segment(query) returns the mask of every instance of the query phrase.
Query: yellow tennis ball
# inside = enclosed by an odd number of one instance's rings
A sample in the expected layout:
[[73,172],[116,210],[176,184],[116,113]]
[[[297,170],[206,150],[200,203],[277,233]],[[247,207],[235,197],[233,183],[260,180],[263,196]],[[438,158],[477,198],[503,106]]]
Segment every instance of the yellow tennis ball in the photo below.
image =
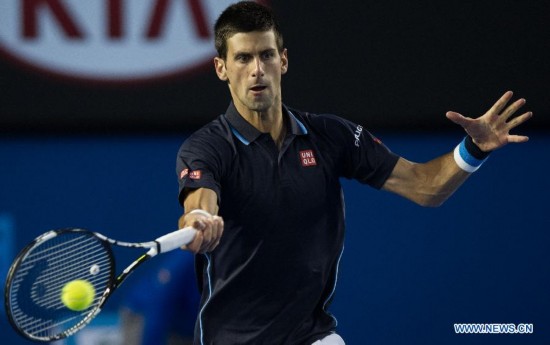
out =
[[80,311],[84,310],[89,307],[92,303],[94,299],[95,295],[95,290],[92,284],[86,280],[74,280],[64,285],[62,289],[61,296],[62,303],[69,309],[75,311]]

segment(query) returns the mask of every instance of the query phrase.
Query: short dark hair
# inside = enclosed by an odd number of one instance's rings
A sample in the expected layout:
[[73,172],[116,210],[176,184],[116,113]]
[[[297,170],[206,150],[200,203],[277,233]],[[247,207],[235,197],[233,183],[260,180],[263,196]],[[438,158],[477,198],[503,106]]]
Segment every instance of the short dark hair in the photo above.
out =
[[214,27],[215,37],[215,47],[219,57],[225,60],[227,56],[227,40],[235,34],[240,33],[245,33],[255,31],[267,31],[274,30],[277,47],[280,53],[283,49],[283,37],[280,31],[279,24],[274,15],[273,11],[269,8],[253,1],[242,1],[229,6],[224,10],[217,20]]

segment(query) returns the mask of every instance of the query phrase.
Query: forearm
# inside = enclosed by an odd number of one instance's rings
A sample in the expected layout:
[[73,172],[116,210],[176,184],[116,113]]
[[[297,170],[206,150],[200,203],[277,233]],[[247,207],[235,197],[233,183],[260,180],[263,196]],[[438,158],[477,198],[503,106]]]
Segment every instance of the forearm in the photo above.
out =
[[[179,219],[178,224],[180,228],[191,226],[198,230],[193,241],[184,248],[189,250],[194,253],[205,253],[214,250],[218,245],[223,232],[223,219],[217,216],[218,210],[217,194],[212,190],[205,188],[198,188],[200,189],[190,191],[185,197],[184,202],[185,213]],[[208,212],[191,212],[198,209]]]
[[[185,213],[189,213],[191,211],[195,209],[199,209],[204,210],[208,212],[213,215],[217,215],[218,211],[217,195],[213,190],[205,188],[202,188],[190,191],[185,197],[184,202],[184,207]],[[180,227],[183,227],[185,214],[180,217],[180,218],[178,223]]]
[[440,205],[452,195],[471,174],[459,168],[455,161],[452,152],[425,163],[414,163],[401,158],[383,187],[383,189],[396,193],[420,205],[425,206],[435,207]]

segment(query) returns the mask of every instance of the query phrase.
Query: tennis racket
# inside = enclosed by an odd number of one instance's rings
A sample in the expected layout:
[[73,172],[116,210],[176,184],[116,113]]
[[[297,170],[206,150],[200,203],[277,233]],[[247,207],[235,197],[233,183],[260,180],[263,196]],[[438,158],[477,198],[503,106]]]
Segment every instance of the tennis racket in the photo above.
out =
[[[134,270],[146,261],[160,253],[171,251],[189,243],[193,240],[196,230],[190,227],[169,233],[150,242],[131,243],[114,240],[98,233],[76,228],[54,230],[44,233],[26,246],[15,259],[9,270],[5,287],[5,307],[10,323],[22,336],[35,341],[52,341],[64,338],[72,335],[87,325],[98,314],[109,297]],[[91,305],[80,311],[74,311],[65,306],[61,299],[61,292],[65,284],[75,280],[85,280],[92,284],[95,292]],[[115,260],[112,249],[113,245],[125,247],[144,248],[149,249],[115,277]]]

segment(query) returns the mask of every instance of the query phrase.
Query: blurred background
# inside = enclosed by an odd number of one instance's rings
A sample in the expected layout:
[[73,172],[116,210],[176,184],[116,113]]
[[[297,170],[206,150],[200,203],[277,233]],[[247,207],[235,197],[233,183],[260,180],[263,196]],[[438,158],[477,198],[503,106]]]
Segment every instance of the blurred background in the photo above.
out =
[[[526,108],[536,115],[514,133],[530,135],[531,141],[522,145],[511,145],[491,155],[486,164],[441,208],[427,210],[397,197],[343,180],[346,198],[348,231],[338,287],[332,309],[339,322],[339,332],[349,344],[542,344],[550,342],[549,216],[545,200],[550,188],[548,177],[550,138],[550,4],[546,1],[432,1],[340,2],[321,0],[312,2],[268,2],[280,18],[289,58],[289,71],[283,78],[283,101],[290,106],[312,112],[337,114],[363,125],[397,153],[411,160],[425,161],[451,150],[462,139],[463,131],[444,117],[449,109],[475,118],[483,113],[508,89],[527,99]],[[48,229],[71,226],[82,227],[128,241],[148,240],[175,228],[181,209],[177,201],[175,158],[180,145],[190,133],[225,111],[230,101],[227,86],[218,80],[212,67],[212,22],[231,1],[209,0],[93,0],[1,0],[0,15],[0,275],[4,278],[10,263],[23,245]],[[120,288],[97,321],[64,344],[130,344],[127,325],[137,344],[150,333],[163,336],[163,343],[184,344],[196,309],[192,277],[191,255],[183,253],[151,264]],[[534,334],[454,334],[454,323],[525,323],[534,325]],[[4,312],[0,313],[0,331],[8,344],[28,344],[10,328]],[[122,252],[122,259],[132,260],[132,252]],[[174,321],[150,324],[154,319]]]

